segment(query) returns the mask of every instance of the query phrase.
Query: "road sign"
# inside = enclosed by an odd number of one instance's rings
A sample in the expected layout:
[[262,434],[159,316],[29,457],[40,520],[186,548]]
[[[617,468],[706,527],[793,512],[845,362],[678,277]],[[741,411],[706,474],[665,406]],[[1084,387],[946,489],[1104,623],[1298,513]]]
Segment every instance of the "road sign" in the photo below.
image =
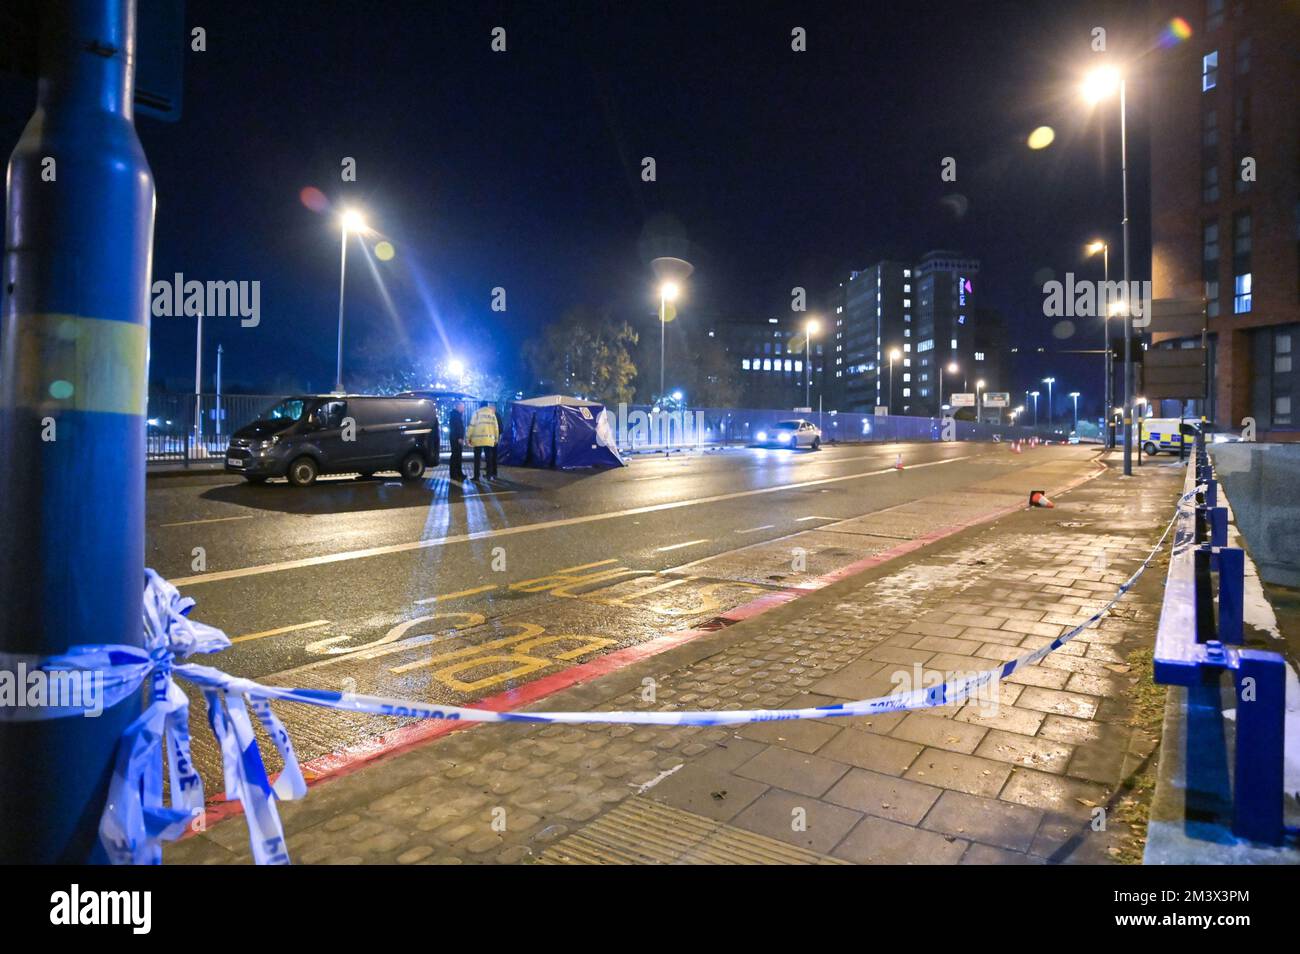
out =
[[1189,348],[1152,348],[1147,350],[1141,370],[1141,391],[1144,396],[1152,400],[1166,398],[1187,400],[1205,398],[1205,366],[1204,351],[1201,347]]
[[877,405],[875,408],[875,416],[887,416],[889,412],[887,406],[883,405]]
[[998,408],[1008,407],[1010,404],[1010,394],[1007,392],[985,392],[983,402],[985,407]]
[[1206,325],[1206,303],[1205,299],[1154,299],[1151,304],[1151,322],[1144,330],[1147,334],[1183,337],[1200,336]]
[[957,392],[951,394],[949,403],[954,407],[973,407],[975,403],[975,394],[966,392]]

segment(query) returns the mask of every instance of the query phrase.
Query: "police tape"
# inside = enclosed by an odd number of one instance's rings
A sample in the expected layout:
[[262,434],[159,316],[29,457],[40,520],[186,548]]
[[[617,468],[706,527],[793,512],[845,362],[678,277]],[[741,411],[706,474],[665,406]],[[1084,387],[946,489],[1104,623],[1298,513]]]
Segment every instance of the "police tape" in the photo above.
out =
[[[220,651],[232,644],[222,631],[187,618],[195,603],[152,570],[146,570],[143,647],[86,644],[45,660],[0,654],[0,676],[24,668],[49,674],[96,674],[105,682],[105,706],[119,703],[151,678],[151,703],[122,735],[99,833],[110,860],[116,864],[160,864],[163,843],[179,838],[204,808],[203,784],[191,758],[188,700],[172,676],[180,676],[200,688],[207,706],[209,724],[221,752],[225,798],[243,804],[254,862],[258,864],[287,864],[289,859],[276,803],[303,797],[308,790],[288,733],[272,710],[271,701],[290,702],[381,716],[485,723],[606,724],[717,726],[772,721],[852,717],[936,707],[967,700],[980,689],[1042,660],[1103,618],[1133,586],[1163,546],[1188,500],[1203,490],[1199,487],[1180,496],[1174,516],[1146,557],[1106,604],[1082,622],[1042,647],[996,667],[937,685],[870,699],[807,708],[694,711],[505,712],[315,689],[268,686],[195,663],[176,663],[176,658]],[[0,705],[0,721],[65,717],[85,711],[73,704],[37,709]],[[246,702],[282,756],[283,768],[273,783],[268,777]],[[163,799],[163,757],[167,759],[169,798]]]

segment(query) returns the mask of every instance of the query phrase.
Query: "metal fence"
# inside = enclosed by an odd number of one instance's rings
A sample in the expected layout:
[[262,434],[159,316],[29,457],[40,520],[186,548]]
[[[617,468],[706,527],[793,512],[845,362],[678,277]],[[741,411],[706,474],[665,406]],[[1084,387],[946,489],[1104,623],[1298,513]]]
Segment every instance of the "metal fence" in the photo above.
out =
[[[801,413],[784,410],[762,410],[703,408],[659,410],[643,405],[620,405],[609,408],[619,447],[626,451],[687,448],[696,446],[743,445],[763,440],[759,435],[770,431],[781,421],[803,418],[819,425],[824,443],[890,442],[897,441],[936,441],[945,439],[945,420],[939,418],[881,415],[830,411]],[[954,420],[951,440],[1017,440],[1035,436],[1045,439],[1066,440],[1073,429],[1069,423],[1050,427],[1044,424],[1038,427]]]
[[151,391],[148,396],[147,457],[148,461],[173,461],[188,462],[224,458],[230,434],[256,419],[265,410],[282,399],[283,395],[252,395],[180,394]]
[[[685,449],[707,446],[744,445],[759,441],[759,433],[772,430],[778,422],[804,417],[820,425],[824,443],[916,441],[944,440],[945,421],[937,418],[878,415],[829,411],[801,414],[786,410],[688,408],[657,411],[647,405],[619,405],[608,407],[620,449],[631,452],[660,449]],[[271,394],[182,394],[151,391],[148,400],[147,460],[151,461],[198,462],[223,459],[230,436],[284,397]],[[955,420],[953,440],[1012,440],[1030,437],[1065,439],[1071,432],[1070,424],[1038,428]]]

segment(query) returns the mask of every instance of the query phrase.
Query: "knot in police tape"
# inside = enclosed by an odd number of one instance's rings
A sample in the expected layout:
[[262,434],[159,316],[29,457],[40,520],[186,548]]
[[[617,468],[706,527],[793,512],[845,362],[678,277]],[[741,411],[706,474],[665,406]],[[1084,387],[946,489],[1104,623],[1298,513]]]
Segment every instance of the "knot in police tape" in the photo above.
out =
[[[226,799],[242,802],[255,864],[287,864],[289,859],[276,803],[305,796],[307,788],[289,736],[270,706],[272,699],[383,716],[478,722],[575,723],[712,726],[783,720],[849,717],[942,706],[971,698],[978,690],[1046,657],[1105,616],[1139,578],[1163,545],[1188,500],[1204,489],[1200,487],[1181,496],[1175,514],[1148,555],[1108,602],[1085,621],[1040,648],[994,668],[935,685],[871,699],[808,708],[771,710],[560,712],[503,712],[314,689],[267,686],[194,663],[177,663],[175,659],[219,651],[232,644],[221,630],[187,618],[195,603],[152,570],[147,569],[144,602],[144,646],[84,645],[42,660],[0,654],[0,676],[22,665],[43,673],[94,673],[103,679],[103,707],[119,703],[150,679],[150,703],[122,734],[99,832],[108,857],[115,864],[161,864],[163,843],[178,838],[205,808],[203,785],[191,759],[188,699],[172,678],[178,675],[200,688],[207,706],[209,724],[221,752]],[[26,709],[0,705],[0,720],[54,718],[86,713],[84,704]],[[280,754],[284,766],[274,782],[268,777],[246,703],[250,706]],[[169,799],[163,797],[163,752],[168,767]]]

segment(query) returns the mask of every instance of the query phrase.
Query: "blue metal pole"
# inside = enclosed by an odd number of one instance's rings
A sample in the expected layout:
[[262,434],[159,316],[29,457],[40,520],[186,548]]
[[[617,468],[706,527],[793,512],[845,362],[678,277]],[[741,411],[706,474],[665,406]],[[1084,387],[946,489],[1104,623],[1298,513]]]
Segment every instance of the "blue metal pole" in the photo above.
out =
[[1233,831],[1237,836],[1268,844],[1282,844],[1284,831],[1283,794],[1284,781],[1285,661],[1279,654],[1243,649],[1236,675],[1237,707],[1233,810]]
[[[43,657],[86,643],[142,644],[142,626],[146,363],[149,328],[149,284],[154,215],[154,183],[133,124],[135,0],[50,0],[41,6],[41,63],[36,110],[10,158],[7,178],[4,273],[0,315],[0,573],[0,651]],[[0,860],[7,862],[91,862],[105,860],[96,835],[118,739],[141,708],[138,695],[93,718],[75,717],[35,722],[0,722]]]

